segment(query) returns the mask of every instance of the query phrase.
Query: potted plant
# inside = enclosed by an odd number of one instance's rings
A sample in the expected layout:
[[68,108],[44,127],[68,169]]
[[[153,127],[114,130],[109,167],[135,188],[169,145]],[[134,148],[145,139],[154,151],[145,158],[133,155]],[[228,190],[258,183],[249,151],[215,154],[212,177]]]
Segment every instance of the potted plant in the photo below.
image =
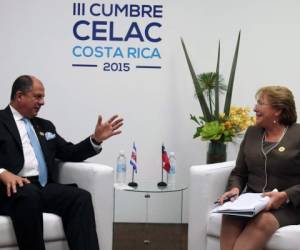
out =
[[[223,77],[219,74],[220,54],[220,43],[219,41],[216,72],[209,72],[196,75],[195,71],[192,65],[185,45],[183,39],[181,39],[184,52],[194,84],[196,95],[202,110],[202,116],[198,116],[191,115],[190,118],[197,124],[196,133],[194,134],[194,138],[201,137],[202,140],[210,141],[207,154],[207,163],[221,162],[226,160],[226,143],[233,140],[234,137],[240,134],[250,125],[254,123],[254,118],[250,116],[250,108],[231,107],[231,102],[233,87],[238,55],[240,39],[240,31],[239,33],[229,79],[227,87],[224,85]],[[219,106],[219,98],[221,93],[226,93],[226,94],[223,112],[220,113]]]

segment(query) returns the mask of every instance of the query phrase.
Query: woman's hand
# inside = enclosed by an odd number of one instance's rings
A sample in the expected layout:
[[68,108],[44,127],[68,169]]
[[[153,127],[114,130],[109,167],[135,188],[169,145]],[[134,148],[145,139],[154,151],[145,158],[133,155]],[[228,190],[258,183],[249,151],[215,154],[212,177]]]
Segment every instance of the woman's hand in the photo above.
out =
[[288,198],[288,196],[286,192],[266,192],[262,194],[264,197],[266,196],[270,197],[270,200],[267,205],[265,209],[267,211],[273,209],[277,209],[287,202]]
[[239,196],[239,192],[240,192],[238,188],[235,187],[230,190],[226,192],[218,199],[218,203],[221,204],[222,204],[226,201],[229,200],[233,201],[234,200]]

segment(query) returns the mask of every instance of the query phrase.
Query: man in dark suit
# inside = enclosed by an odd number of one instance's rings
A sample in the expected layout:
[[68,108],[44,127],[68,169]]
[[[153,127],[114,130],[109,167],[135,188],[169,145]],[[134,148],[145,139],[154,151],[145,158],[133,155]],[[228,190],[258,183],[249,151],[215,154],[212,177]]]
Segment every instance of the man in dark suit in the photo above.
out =
[[77,187],[59,184],[53,181],[53,174],[55,170],[55,158],[64,161],[82,161],[101,152],[101,142],[122,132],[118,129],[123,125],[123,120],[116,115],[103,123],[100,115],[93,134],[77,144],[68,143],[56,132],[56,128],[50,121],[37,117],[39,110],[44,104],[45,91],[41,81],[33,76],[23,75],[16,79],[12,87],[10,105],[0,112],[0,214],[7,215],[11,217],[20,250],[44,250],[42,212],[49,212],[61,216],[67,240],[71,250],[98,250],[99,246],[96,231],[94,214],[91,196],[88,192]]

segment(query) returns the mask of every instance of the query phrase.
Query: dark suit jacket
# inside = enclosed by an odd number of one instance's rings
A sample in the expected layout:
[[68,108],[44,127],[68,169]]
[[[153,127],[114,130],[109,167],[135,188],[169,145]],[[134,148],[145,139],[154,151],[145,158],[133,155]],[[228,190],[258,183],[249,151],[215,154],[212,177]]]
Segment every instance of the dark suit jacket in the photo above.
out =
[[[79,143],[74,145],[73,143],[67,142],[57,133],[54,125],[50,121],[36,117],[31,120],[31,121],[40,142],[47,166],[49,180],[52,180],[52,177],[55,170],[55,159],[59,159],[63,161],[70,161],[79,162],[97,154],[97,153],[91,144],[89,137]],[[19,133],[16,124],[9,106],[4,110],[0,110],[0,168],[4,168],[13,173],[16,174],[23,168],[24,162],[23,150]],[[47,140],[45,136],[46,132],[52,133],[55,137]]]
[[233,170],[229,178],[228,188],[237,187],[241,190],[247,185],[248,189],[255,192],[261,192],[267,180],[266,191],[271,191],[276,188],[280,191],[284,191],[287,192],[289,198],[295,207],[300,207],[300,124],[294,124],[289,127],[285,135],[280,142],[267,156],[267,165],[266,169],[267,177],[265,173],[265,158],[261,150],[262,146],[263,129],[256,126],[249,127],[246,133],[240,148],[235,168]]

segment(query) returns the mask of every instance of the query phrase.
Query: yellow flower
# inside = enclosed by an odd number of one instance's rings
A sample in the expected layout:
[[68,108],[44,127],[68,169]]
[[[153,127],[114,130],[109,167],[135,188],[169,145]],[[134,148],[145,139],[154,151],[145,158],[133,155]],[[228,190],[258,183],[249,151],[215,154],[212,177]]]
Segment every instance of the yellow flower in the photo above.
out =
[[230,121],[226,121],[224,124],[225,129],[229,129],[233,126],[232,125]]
[[239,107],[233,106],[230,108],[230,112],[228,117],[224,117],[223,113],[220,116],[221,119],[225,119],[223,123],[226,131],[233,137],[247,129],[247,127],[254,124],[256,119],[249,114],[251,110],[249,107]]

